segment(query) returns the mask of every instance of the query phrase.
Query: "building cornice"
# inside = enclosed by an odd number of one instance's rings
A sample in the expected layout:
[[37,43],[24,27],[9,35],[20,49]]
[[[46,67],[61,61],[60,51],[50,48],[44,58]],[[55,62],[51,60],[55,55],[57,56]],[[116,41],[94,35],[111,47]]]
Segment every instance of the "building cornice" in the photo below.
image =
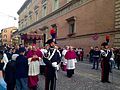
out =
[[57,38],[57,40],[72,39],[73,37],[73,39],[77,38],[81,38],[85,37],[92,36],[96,34],[101,35],[99,36],[104,36],[104,34],[114,35],[114,33],[120,32],[120,29],[119,31],[111,30],[113,31],[103,32],[97,33],[93,33],[81,35],[73,36],[69,37]]
[[[53,18],[52,17],[54,18],[60,16],[73,10],[77,8],[90,2],[91,1],[95,1],[93,0],[84,0],[86,1],[82,0],[74,0],[70,1],[69,3],[67,3],[63,6],[53,12],[52,12],[46,16],[42,18],[41,18],[37,21],[26,27],[20,30],[19,33],[20,33],[35,25],[49,18]],[[69,9],[68,10],[67,12],[64,12],[65,9]],[[60,13],[63,11],[64,13]],[[74,9],[73,6],[72,5],[74,5]],[[58,14],[59,14],[59,15],[58,16]]]
[[18,11],[17,13],[18,15],[28,6],[31,1],[32,0],[26,0],[22,6]]

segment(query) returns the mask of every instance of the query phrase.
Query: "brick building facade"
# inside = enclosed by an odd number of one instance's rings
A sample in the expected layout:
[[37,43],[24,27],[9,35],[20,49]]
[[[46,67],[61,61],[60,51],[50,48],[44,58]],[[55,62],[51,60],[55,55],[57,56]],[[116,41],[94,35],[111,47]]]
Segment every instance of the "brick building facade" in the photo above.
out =
[[[18,12],[19,16],[19,34],[22,33],[30,33],[35,31],[40,34],[43,35],[45,35],[45,38],[42,38],[41,42],[44,43],[43,41],[45,41],[51,37],[49,32],[52,25],[56,29],[57,35],[57,39],[58,45],[62,46],[67,45],[72,45],[75,47],[80,47],[84,48],[85,51],[88,51],[91,45],[92,46],[96,46],[96,45],[100,46],[100,45],[104,40],[105,42],[105,36],[108,35],[110,36],[110,45],[113,46],[114,38],[115,34],[114,23],[114,16],[115,4],[115,0],[26,0],[26,1],[23,5]],[[46,40],[44,40],[42,39],[46,39]]]

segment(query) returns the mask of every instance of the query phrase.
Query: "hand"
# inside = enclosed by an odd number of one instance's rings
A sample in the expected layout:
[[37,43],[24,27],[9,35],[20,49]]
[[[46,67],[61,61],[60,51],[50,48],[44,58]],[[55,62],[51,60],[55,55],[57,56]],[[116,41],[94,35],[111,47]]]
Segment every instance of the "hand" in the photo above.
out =
[[52,65],[53,67],[57,67],[57,65],[58,67],[57,62],[53,62]]
[[38,58],[38,56],[37,55],[33,55],[33,58]]

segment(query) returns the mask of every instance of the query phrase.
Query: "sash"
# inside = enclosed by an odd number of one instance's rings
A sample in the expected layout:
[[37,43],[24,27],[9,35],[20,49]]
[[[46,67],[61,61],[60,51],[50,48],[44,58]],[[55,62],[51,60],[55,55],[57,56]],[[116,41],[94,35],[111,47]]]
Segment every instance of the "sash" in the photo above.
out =
[[52,56],[49,56],[48,60],[51,60],[56,51],[56,49],[54,49],[54,50],[51,55]]

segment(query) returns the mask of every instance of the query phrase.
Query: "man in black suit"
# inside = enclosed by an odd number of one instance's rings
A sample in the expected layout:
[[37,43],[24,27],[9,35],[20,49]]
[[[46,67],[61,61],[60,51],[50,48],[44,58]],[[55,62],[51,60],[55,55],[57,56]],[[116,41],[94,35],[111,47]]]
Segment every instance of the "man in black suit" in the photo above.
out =
[[46,77],[45,80],[45,90],[55,90],[56,89],[56,85],[57,73],[58,64],[59,64],[61,60],[61,56],[60,52],[56,47],[55,41],[52,39],[50,39],[45,43],[48,44],[49,48],[48,47],[47,53],[48,54],[44,55],[43,60],[46,65],[45,76]]

